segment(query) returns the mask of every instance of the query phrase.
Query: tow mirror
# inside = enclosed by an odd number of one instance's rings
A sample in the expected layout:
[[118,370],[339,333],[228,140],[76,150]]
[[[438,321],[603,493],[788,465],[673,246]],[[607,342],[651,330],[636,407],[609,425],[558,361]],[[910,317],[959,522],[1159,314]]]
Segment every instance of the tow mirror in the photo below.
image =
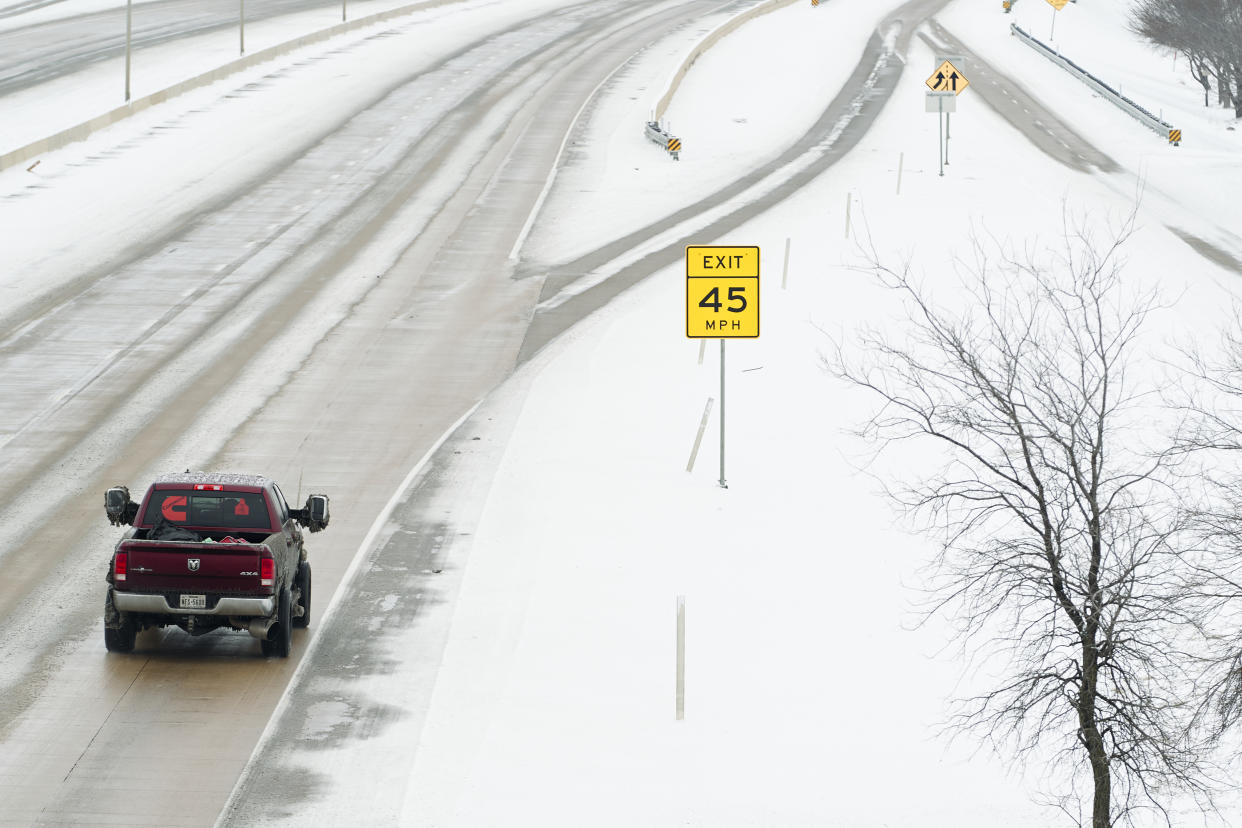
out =
[[137,512],[138,504],[131,501],[127,487],[119,486],[108,489],[105,493],[105,508],[108,519],[112,525],[132,525]]
[[296,510],[298,520],[312,533],[320,531],[328,526],[330,517],[328,496],[313,494],[307,497],[305,507],[301,510]]

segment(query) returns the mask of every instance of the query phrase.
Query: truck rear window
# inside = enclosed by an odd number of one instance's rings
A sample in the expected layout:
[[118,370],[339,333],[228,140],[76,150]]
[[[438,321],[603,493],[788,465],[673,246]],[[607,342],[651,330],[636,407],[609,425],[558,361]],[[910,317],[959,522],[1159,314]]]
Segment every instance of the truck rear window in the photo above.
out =
[[154,524],[160,516],[172,524],[200,527],[247,529],[268,529],[270,525],[267,506],[262,493],[185,491],[171,490],[157,490],[152,493],[144,518],[144,524]]

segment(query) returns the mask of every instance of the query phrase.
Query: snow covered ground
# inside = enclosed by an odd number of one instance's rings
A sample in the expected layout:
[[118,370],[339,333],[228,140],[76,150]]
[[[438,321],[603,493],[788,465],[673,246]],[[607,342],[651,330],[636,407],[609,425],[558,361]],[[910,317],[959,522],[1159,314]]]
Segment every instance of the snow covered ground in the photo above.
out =
[[[844,433],[870,411],[870,402],[831,380],[819,365],[828,338],[864,322],[894,325],[893,308],[855,270],[858,237],[868,231],[889,261],[910,253],[930,284],[953,296],[951,265],[976,227],[1019,242],[1056,239],[1065,206],[1103,220],[1126,214],[1141,181],[1147,181],[1138,233],[1127,250],[1129,280],[1162,286],[1179,302],[1155,322],[1161,335],[1208,331],[1223,323],[1238,275],[1198,256],[1164,225],[1181,226],[1242,258],[1239,139],[1220,110],[1202,110],[1199,88],[1120,29],[1121,0],[1068,6],[1056,26],[1066,54],[1100,74],[1124,66],[1123,90],[1186,129],[1186,143],[1174,149],[1009,36],[999,5],[958,1],[941,18],[950,31],[1065,111],[1127,170],[1110,176],[1074,173],[1041,155],[967,91],[954,118],[951,165],[937,176],[936,117],[923,113],[923,80],[934,67],[932,52],[915,39],[900,89],[863,144],[810,188],[725,239],[698,241],[762,246],[763,336],[727,344],[727,490],[718,486],[719,347],[684,338],[684,271],[674,266],[643,284],[548,348],[488,402],[519,413],[472,546],[444,660],[405,791],[404,823],[421,826],[916,826],[966,828],[1057,825],[1057,815],[1032,803],[1038,775],[1013,771],[972,744],[935,735],[948,698],[974,687],[940,623],[910,630],[928,541],[907,532],[859,469],[863,449]],[[745,26],[698,61],[666,115],[687,146],[676,164],[641,136],[641,124],[687,43],[658,43],[609,83],[530,237],[529,255],[550,264],[633,229],[776,153],[834,96],[872,27],[896,0],[862,4],[830,0],[816,9],[801,3]],[[76,190],[73,162],[99,148],[89,143],[56,152],[36,174],[54,176],[66,228],[91,219],[89,191]],[[686,720],[674,719],[674,626],[677,595],[687,606]],[[224,174],[236,148],[225,141],[208,157],[178,160],[179,175]],[[369,760],[356,744],[299,758],[314,768]],[[708,397],[717,405],[692,473],[685,466]],[[1019,3],[1034,35],[1047,3]],[[35,174],[13,169],[0,175],[5,193]],[[7,265],[0,288],[24,288]],[[791,247],[787,286],[782,287],[786,239]],[[1071,51],[1090,43],[1090,61]],[[1151,103],[1135,89],[1150,83]]]
[[[1203,106],[1202,89],[1191,77],[1185,63],[1159,53],[1126,30],[1129,0],[1069,3],[1057,15],[1054,40],[1050,40],[1052,7],[1046,3],[1022,0],[1011,15],[978,13],[969,3],[953,3],[938,19],[993,65],[1006,67],[1009,75],[1057,109],[1058,113],[1130,172],[1117,187],[1126,195],[1133,193],[1132,185],[1140,175],[1145,189],[1144,204],[1152,217],[1190,230],[1212,242],[1232,250],[1236,259],[1242,247],[1242,222],[1238,222],[1238,159],[1242,151],[1242,127],[1230,109]],[[1176,148],[1095,93],[1009,33],[1011,21],[1149,110],[1183,131],[1183,143]]]
[[[999,67],[1032,56],[1022,75],[1043,97],[1071,108],[1076,123],[1127,169],[1110,176],[1076,174],[1034,151],[1019,134],[966,92],[954,120],[951,163],[943,179],[937,175],[936,118],[923,112],[923,79],[935,66],[933,54],[916,39],[899,91],[860,149],[780,209],[713,243],[762,246],[763,337],[727,344],[727,489],[719,488],[718,421],[714,412],[692,474],[685,469],[704,404],[719,395],[719,350],[684,338],[684,270],[670,267],[586,322],[523,369],[489,404],[521,409],[470,551],[451,634],[407,785],[403,823],[422,826],[576,825],[883,826],[1046,826],[1064,817],[1037,804],[1038,769],[1023,774],[965,739],[952,743],[937,733],[947,699],[983,687],[987,677],[967,673],[940,622],[911,630],[929,542],[906,531],[860,469],[865,450],[844,432],[870,413],[870,401],[834,382],[820,366],[829,338],[865,322],[894,325],[893,307],[849,266],[860,261],[857,240],[869,232],[887,261],[910,255],[926,281],[954,301],[953,256],[965,256],[972,228],[1023,244],[1055,244],[1066,208],[1100,225],[1123,218],[1146,179],[1138,232],[1126,250],[1128,281],[1161,287],[1177,305],[1152,322],[1151,345],[1221,325],[1238,276],[1195,255],[1165,224],[1183,227],[1228,247],[1242,211],[1227,195],[1241,183],[1234,134],[1221,129],[1173,149],[1022,45],[980,49]],[[687,142],[682,161],[674,164],[636,130],[660,70],[642,61],[618,75],[559,177],[528,252],[553,262],[648,221],[676,199],[708,192],[732,157],[755,163],[799,129],[837,91],[832,82],[883,9],[831,2],[815,10],[800,4],[749,25],[700,60],[667,116]],[[1093,53],[1153,74],[1179,123],[1216,122],[1152,53],[1141,64],[1117,22],[1123,3],[1084,22]],[[674,719],[675,603],[686,597],[687,654],[686,720]],[[984,36],[961,19],[1006,26],[1009,19],[958,2],[943,19],[971,47]],[[368,762],[369,746],[354,743],[295,759],[326,774],[341,761]],[[782,288],[785,241],[791,246],[788,287]],[[1182,812],[1174,824],[1200,824]]]

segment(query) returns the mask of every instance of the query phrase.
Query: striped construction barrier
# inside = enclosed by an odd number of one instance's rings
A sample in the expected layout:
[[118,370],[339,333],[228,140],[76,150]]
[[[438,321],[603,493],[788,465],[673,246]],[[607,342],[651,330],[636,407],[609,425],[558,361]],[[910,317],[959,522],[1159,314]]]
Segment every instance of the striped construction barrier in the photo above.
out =
[[681,140],[667,131],[658,121],[650,121],[646,123],[644,133],[649,140],[661,146],[671,155],[674,160],[679,160],[679,154],[682,148]]

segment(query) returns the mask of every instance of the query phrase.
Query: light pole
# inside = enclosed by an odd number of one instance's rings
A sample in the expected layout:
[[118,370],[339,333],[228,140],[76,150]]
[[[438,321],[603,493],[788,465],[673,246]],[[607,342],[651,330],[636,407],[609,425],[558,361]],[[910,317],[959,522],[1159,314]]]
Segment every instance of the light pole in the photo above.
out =
[[132,0],[127,0],[126,31],[125,64],[125,101],[128,102],[131,96],[130,89],[131,65],[130,57],[131,53],[132,11]]

